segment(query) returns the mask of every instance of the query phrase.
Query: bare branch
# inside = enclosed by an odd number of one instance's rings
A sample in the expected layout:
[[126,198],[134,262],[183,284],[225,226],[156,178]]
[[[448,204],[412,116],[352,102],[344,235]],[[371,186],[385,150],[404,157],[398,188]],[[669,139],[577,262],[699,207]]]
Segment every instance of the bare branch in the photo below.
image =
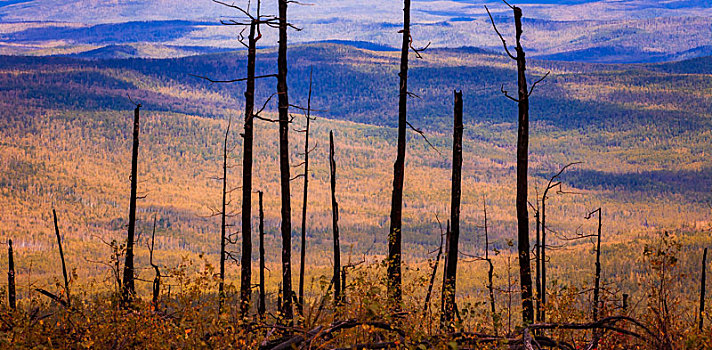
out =
[[[512,59],[516,60],[517,58],[516,56],[512,55],[510,51],[507,46],[506,41],[502,35],[499,31],[489,10],[487,6],[486,5],[484,6],[488,14],[492,24],[495,31],[498,35],[508,56]],[[511,7],[508,3],[507,5]]]

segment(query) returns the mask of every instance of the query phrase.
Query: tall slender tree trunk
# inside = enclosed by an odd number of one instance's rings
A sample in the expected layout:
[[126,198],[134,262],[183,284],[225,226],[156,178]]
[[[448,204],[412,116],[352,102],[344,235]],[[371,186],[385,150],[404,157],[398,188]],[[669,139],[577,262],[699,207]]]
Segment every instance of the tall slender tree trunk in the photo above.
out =
[[493,329],[496,335],[498,331],[498,318],[496,314],[496,309],[494,291],[493,280],[494,270],[494,266],[489,256],[489,245],[488,224],[487,207],[486,200],[487,199],[483,198],[484,225],[485,241],[485,259],[489,265],[488,274],[488,283],[487,287],[489,292],[490,305],[490,309],[493,325]]
[[341,285],[340,272],[341,268],[340,253],[339,230],[338,224],[339,216],[339,211],[335,193],[336,191],[336,164],[334,158],[334,145],[333,130],[330,133],[330,147],[329,156],[331,180],[331,194],[332,216],[334,253],[333,272],[334,294],[334,302],[338,305],[341,301]]
[[131,303],[135,295],[134,276],[134,240],[136,216],[137,184],[137,174],[139,143],[140,115],[141,104],[138,104],[134,111],[133,140],[131,179],[131,186],[129,216],[125,260],[123,273],[122,292],[122,299],[125,304]]
[[152,305],[155,311],[158,309],[158,302],[160,294],[161,278],[160,270],[157,264],[154,263],[153,256],[155,245],[156,220],[156,216],[154,215],[153,229],[152,231],[150,251],[149,261],[150,265],[154,268],[155,275],[152,287]]
[[245,105],[243,169],[241,228],[242,234],[241,273],[240,300],[240,312],[243,317],[247,316],[249,310],[250,304],[252,285],[251,279],[252,275],[252,195],[253,147],[253,137],[254,131],[253,124],[254,118],[255,80],[256,52],[256,33],[259,19],[256,19],[251,22],[248,40],[248,53],[247,76],[245,96]]
[[442,324],[447,329],[452,329],[455,313],[456,280],[457,274],[458,247],[460,230],[460,214],[461,192],[462,166],[463,159],[462,150],[463,124],[463,107],[462,92],[455,91],[454,96],[454,124],[452,178],[451,201],[451,233],[448,242],[448,255],[445,266],[445,288],[443,289],[444,307]]
[[283,314],[288,323],[292,322],[293,316],[291,262],[291,234],[292,229],[291,218],[290,175],[289,142],[288,132],[289,128],[289,105],[287,79],[287,32],[288,28],[287,11],[289,0],[278,0],[279,14],[279,36],[278,59],[278,85],[277,89],[279,97],[280,166],[281,198],[281,210],[282,258],[282,286],[284,295],[282,309]]
[[703,331],[704,321],[705,304],[706,284],[707,257],[708,249],[709,248],[705,248],[704,250],[701,268],[701,277],[700,292],[699,315],[698,314],[699,320],[699,331],[701,332]]
[[387,290],[388,297],[393,303],[394,309],[399,309],[402,298],[402,279],[401,272],[402,250],[402,213],[403,191],[405,168],[406,142],[408,82],[408,59],[410,40],[410,14],[411,0],[404,0],[404,19],[400,69],[398,134],[397,155],[394,165],[394,176],[388,242],[387,277],[388,281]]
[[430,308],[430,303],[435,280],[436,279],[436,275],[440,260],[442,256],[444,243],[444,238],[442,232],[442,226],[440,226],[441,233],[440,236],[440,243],[438,251],[431,275],[429,284],[424,302],[424,314],[427,313],[429,306]]
[[59,230],[58,225],[57,217],[55,209],[52,210],[54,223],[55,232],[57,240],[60,257],[61,262],[65,288],[65,292],[67,301],[67,307],[71,307],[71,301],[69,285],[69,281],[62,245],[62,241]]
[[11,239],[8,242],[8,302],[11,309],[16,310],[16,301],[15,268],[14,262],[13,243]]
[[546,214],[546,202],[549,188],[548,186],[545,190],[541,200],[541,245],[540,249],[541,255],[540,259],[541,277],[541,281],[540,308],[540,313],[539,322],[545,322],[546,318],[547,288],[547,264],[546,255],[547,247]]
[[601,253],[601,237],[602,231],[601,212],[601,208],[598,208],[598,225],[597,238],[596,255],[595,272],[594,295],[593,301],[594,305],[593,312],[593,321],[598,321],[600,304],[599,299],[600,292],[601,270],[601,265],[600,261]]
[[306,256],[306,222],[308,198],[309,166],[309,147],[310,125],[311,118],[310,114],[311,108],[312,82],[312,75],[310,71],[310,80],[308,97],[307,108],[305,134],[304,157],[304,179],[301,230],[301,247],[299,280],[298,305],[300,313],[303,313],[304,297],[305,258]]
[[259,190],[258,194],[259,198],[258,203],[259,201],[259,299],[258,312],[260,317],[264,317],[266,311],[265,290],[265,260],[264,237],[264,221],[263,198],[263,192]]
[[536,245],[535,249],[536,253],[535,262],[535,268],[536,300],[535,321],[541,321],[541,298],[542,294],[541,275],[541,251],[542,253],[541,244],[541,230],[540,232],[541,224],[540,209],[538,199],[537,200],[537,209],[535,213],[536,231]]
[[225,134],[223,148],[223,164],[222,168],[223,172],[222,177],[222,190],[221,194],[222,198],[221,207],[221,231],[219,277],[220,279],[218,286],[218,313],[222,312],[225,299],[225,294],[224,290],[225,278],[226,247],[227,243],[227,224],[226,220],[227,216],[227,191],[228,147],[228,140],[231,127],[232,116],[229,116],[228,125]]
[[530,255],[528,206],[528,161],[529,139],[529,94],[526,76],[526,62],[525,53],[521,45],[522,25],[522,12],[520,8],[515,6],[513,9],[515,21],[516,39],[516,59],[518,71],[518,125],[517,160],[517,190],[516,203],[518,227],[518,246],[523,320],[524,324],[531,324],[533,320],[532,284]]

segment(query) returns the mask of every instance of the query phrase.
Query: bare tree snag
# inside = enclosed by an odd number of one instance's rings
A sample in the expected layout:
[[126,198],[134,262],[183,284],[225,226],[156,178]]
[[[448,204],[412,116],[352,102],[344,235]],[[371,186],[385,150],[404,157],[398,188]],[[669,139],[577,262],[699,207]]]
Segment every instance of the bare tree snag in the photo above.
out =
[[397,156],[394,165],[394,174],[389,233],[388,239],[387,278],[388,282],[387,289],[388,298],[392,301],[395,309],[399,309],[402,299],[402,278],[401,274],[402,248],[402,210],[406,147],[407,107],[408,89],[408,58],[411,37],[410,32],[410,14],[411,0],[404,0],[404,24],[402,32],[402,44],[400,68],[398,138],[397,147]]
[[71,306],[71,302],[69,285],[69,281],[62,245],[62,241],[59,230],[58,225],[57,217],[55,209],[52,210],[53,215],[54,225],[58,246],[62,267],[63,277],[64,281],[67,306]]
[[[444,266],[447,267],[448,265],[450,245],[451,235],[451,224],[449,219],[447,222],[445,234],[445,247],[444,262]],[[444,271],[443,276],[441,292],[441,325],[444,320],[443,314],[444,314],[446,298],[445,293],[447,286],[447,275]]]
[[599,301],[601,273],[600,255],[601,256],[601,224],[601,207],[587,214],[586,219],[590,219],[594,214],[598,213],[598,224],[597,239],[596,252],[595,275],[593,303],[593,317],[592,321],[595,322],[598,320],[599,306],[600,308]]
[[536,302],[535,319],[537,322],[541,321],[541,298],[542,294],[541,275],[541,215],[539,202],[537,197],[537,206],[535,211],[536,233],[536,240],[535,249],[536,253],[535,260],[535,269],[536,274],[535,278],[536,290]]
[[311,114],[310,116],[311,108],[312,82],[312,74],[310,71],[310,79],[306,115],[306,125],[304,131],[305,135],[304,154],[304,171],[303,176],[304,178],[302,216],[301,227],[301,246],[299,279],[298,304],[299,312],[303,313],[304,297],[305,258],[306,256],[306,220],[308,200],[309,165],[309,157],[310,151],[309,146],[310,128]]
[[154,310],[158,310],[158,302],[160,294],[161,277],[160,270],[157,264],[154,263],[153,256],[155,245],[156,219],[156,217],[154,214],[153,231],[152,229],[151,243],[149,251],[149,263],[153,268],[155,272],[155,275],[152,287],[152,305]]
[[707,258],[708,248],[705,247],[702,260],[701,271],[700,297],[699,310],[699,331],[702,332],[704,323],[705,304],[706,284],[706,280]]
[[281,308],[285,319],[290,324],[293,318],[292,293],[291,258],[291,236],[292,232],[291,215],[290,176],[289,141],[288,135],[289,127],[289,105],[287,79],[287,32],[288,28],[287,11],[289,0],[278,0],[279,16],[278,76],[278,84],[277,88],[278,94],[280,145],[280,171],[281,193],[281,210],[282,258],[282,285],[284,296]]
[[15,273],[14,257],[13,248],[13,243],[11,239],[8,242],[8,302],[11,309],[16,310],[16,296]]
[[499,32],[489,11],[486,7],[494,28],[501,40],[508,56],[516,61],[518,74],[518,98],[512,98],[502,87],[502,92],[509,98],[518,103],[518,131],[517,154],[517,186],[516,205],[518,228],[518,256],[519,262],[523,321],[526,326],[534,321],[534,313],[532,295],[532,285],[529,236],[528,203],[527,197],[528,189],[528,161],[529,139],[529,98],[536,83],[532,85],[532,91],[528,88],[526,76],[526,60],[525,53],[521,44],[522,28],[522,10],[518,7],[509,5],[505,2],[513,11],[514,15],[516,35],[516,56],[510,52],[505,40]]
[[445,267],[445,287],[443,291],[444,304],[443,317],[443,324],[446,329],[452,329],[455,313],[455,305],[457,266],[459,248],[458,247],[460,231],[460,208],[461,198],[462,164],[463,160],[462,149],[463,125],[463,105],[462,92],[454,91],[454,123],[452,176],[451,203],[451,229],[450,238],[448,241],[448,252]]
[[253,157],[253,130],[255,96],[256,43],[260,39],[259,30],[259,13],[257,18],[252,19],[248,39],[248,53],[247,76],[245,96],[245,107],[244,136],[242,198],[241,226],[242,238],[240,302],[240,310],[242,317],[247,316],[250,304],[252,285],[251,279],[252,275],[252,185]]
[[424,303],[424,314],[426,314],[430,305],[431,298],[437,271],[440,260],[442,256],[444,243],[444,238],[445,234],[442,229],[442,225],[440,223],[440,242],[435,262],[433,265],[433,269],[430,280]]
[[131,173],[131,186],[129,216],[125,260],[123,273],[122,292],[122,300],[124,304],[130,304],[135,296],[134,275],[134,240],[136,216],[137,184],[137,174],[139,143],[140,115],[141,104],[137,104],[134,112],[133,137],[132,162]]
[[547,260],[546,256],[547,246],[546,204],[550,190],[559,187],[559,193],[560,191],[561,182],[557,180],[564,172],[569,167],[579,164],[581,162],[573,162],[575,163],[570,163],[561,168],[558,173],[554,174],[549,180],[544,190],[541,200],[541,210],[540,214],[541,226],[541,244],[540,249],[541,253],[540,262],[541,274],[540,315],[539,322],[544,322],[546,318],[547,286],[547,268],[546,270]]
[[258,190],[259,214],[259,295],[258,314],[263,318],[266,310],[265,291],[265,260],[264,237],[264,221],[263,198],[263,192]]
[[228,191],[227,186],[228,152],[228,140],[231,127],[232,117],[230,114],[224,138],[223,151],[223,160],[222,189],[221,194],[222,198],[220,215],[221,217],[221,229],[220,252],[219,278],[218,291],[218,313],[222,312],[225,299],[224,285],[225,283],[225,264],[227,256],[226,247],[228,239],[226,229],[227,231],[227,195]]
[[339,215],[338,203],[337,203],[335,194],[336,188],[336,164],[334,158],[334,146],[333,131],[330,131],[330,149],[329,156],[331,180],[331,197],[332,215],[334,254],[333,271],[334,295],[334,302],[338,305],[341,300],[341,281],[339,277],[341,268],[340,255],[339,229],[338,225]]
[[487,287],[489,292],[490,309],[493,325],[493,331],[497,334],[499,326],[498,317],[496,313],[496,308],[494,292],[493,278],[494,272],[494,268],[493,263],[489,256],[489,244],[488,225],[487,206],[486,202],[486,198],[483,197],[484,228],[485,238],[485,259],[489,265],[488,274],[488,283]]

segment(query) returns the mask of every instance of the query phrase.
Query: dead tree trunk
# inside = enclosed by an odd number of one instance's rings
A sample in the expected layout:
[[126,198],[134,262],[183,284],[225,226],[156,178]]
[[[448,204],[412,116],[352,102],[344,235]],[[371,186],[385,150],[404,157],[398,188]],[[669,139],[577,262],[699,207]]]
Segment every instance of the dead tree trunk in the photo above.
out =
[[536,244],[535,249],[536,253],[535,260],[535,267],[536,273],[535,277],[536,297],[536,302],[535,319],[537,322],[541,321],[541,299],[542,295],[541,274],[541,233],[540,229],[541,227],[541,223],[540,208],[538,198],[537,199],[537,207],[535,212],[536,232]]
[[290,324],[293,318],[291,262],[291,234],[292,229],[291,220],[290,172],[289,145],[288,133],[289,129],[289,105],[287,79],[287,32],[288,28],[287,11],[289,0],[279,0],[279,35],[278,58],[278,84],[277,89],[279,97],[278,107],[279,111],[280,153],[281,210],[282,258],[282,285],[284,297],[281,308],[285,319]]
[[151,240],[151,244],[149,252],[149,262],[155,271],[155,275],[152,287],[152,305],[154,310],[158,310],[158,302],[160,294],[161,278],[160,270],[157,264],[155,264],[153,260],[153,256],[155,245],[156,219],[156,217],[154,214],[154,219]]
[[299,312],[303,313],[304,297],[305,258],[306,254],[306,223],[309,174],[309,147],[310,127],[311,115],[310,117],[311,106],[312,84],[312,75],[310,71],[310,80],[308,98],[306,116],[306,125],[304,131],[305,135],[304,156],[304,171],[303,176],[304,178],[302,216],[301,227],[301,245],[299,281],[298,304]]
[[222,194],[221,211],[221,230],[219,278],[220,279],[218,287],[218,313],[222,312],[225,299],[224,285],[225,283],[225,263],[227,256],[226,247],[228,239],[226,229],[227,231],[227,225],[226,221],[227,215],[227,190],[228,148],[228,139],[231,126],[232,117],[230,116],[225,134],[223,148],[223,160],[222,189],[221,196]]
[[[451,235],[451,224],[449,219],[447,222],[445,236],[445,247],[444,262],[444,266],[447,267],[448,265],[450,245]],[[446,299],[445,296],[445,290],[447,287],[447,275],[444,271],[441,289],[441,324],[443,320],[442,314],[444,313]]]
[[387,277],[388,281],[387,290],[388,297],[393,303],[394,309],[399,309],[402,298],[402,281],[401,272],[402,250],[402,211],[404,176],[405,168],[406,142],[408,84],[408,57],[410,45],[410,0],[404,0],[404,20],[400,67],[398,136],[397,149],[397,156],[394,165],[394,176],[388,242]]
[[489,256],[489,248],[488,225],[488,221],[486,200],[483,196],[484,227],[485,239],[485,259],[489,265],[488,274],[488,283],[487,287],[489,292],[490,305],[490,309],[493,325],[493,330],[497,335],[498,329],[498,318],[496,314],[496,309],[493,283],[494,267],[492,261]]
[[439,262],[442,256],[444,243],[444,234],[442,231],[442,226],[440,223],[440,229],[441,233],[440,236],[440,242],[434,265],[425,299],[424,304],[424,314],[426,314],[430,305],[431,295],[432,297],[432,292]]
[[56,212],[53,208],[52,212],[53,212],[54,225],[58,246],[62,267],[65,288],[65,292],[67,301],[67,307],[71,307],[71,302],[69,284],[69,280],[66,267],[62,244],[62,241],[59,230]]
[[516,205],[518,229],[518,256],[520,271],[520,277],[523,323],[527,325],[532,323],[534,318],[534,312],[532,296],[532,284],[529,235],[528,202],[528,161],[529,139],[529,98],[536,83],[532,84],[532,90],[529,90],[526,75],[526,60],[525,53],[521,44],[522,28],[522,13],[521,8],[507,4],[513,10],[515,23],[516,39],[516,56],[511,53],[504,39],[498,30],[491,15],[487,9],[494,28],[501,40],[508,56],[517,62],[518,80],[518,98],[511,97],[502,87],[502,92],[509,98],[518,103],[518,130],[517,153],[517,186]]
[[14,260],[13,245],[12,240],[8,240],[8,245],[8,302],[11,309],[16,310],[16,299],[15,276],[15,269]]
[[706,272],[707,258],[708,248],[705,247],[702,260],[701,271],[700,297],[699,310],[699,331],[701,332],[703,331],[704,319],[705,304],[706,284]]
[[258,314],[263,318],[266,310],[265,291],[265,260],[264,237],[264,221],[263,198],[263,192],[259,190],[258,194],[259,198],[258,203],[259,201],[259,297]]
[[541,200],[541,210],[540,215],[541,223],[541,244],[540,249],[541,255],[540,259],[541,277],[540,312],[539,322],[545,322],[546,316],[547,288],[547,257],[546,259],[547,245],[546,204],[548,197],[549,191],[558,187],[560,191],[561,182],[557,180],[564,172],[568,168],[581,162],[573,162],[575,163],[570,163],[561,168],[559,172],[552,176],[549,180],[544,190]]
[[137,103],[134,113],[133,138],[132,163],[131,174],[131,187],[130,200],[129,217],[127,237],[125,262],[124,266],[122,288],[122,300],[124,304],[130,304],[135,295],[134,276],[134,241],[136,214],[137,186],[137,173],[139,145],[140,111],[141,105]]
[[250,30],[248,38],[248,53],[247,76],[245,96],[245,106],[243,166],[242,200],[241,225],[242,239],[241,262],[240,308],[241,316],[246,317],[249,310],[252,286],[252,209],[252,181],[253,159],[253,139],[254,131],[253,126],[254,116],[256,53],[256,44],[258,39],[257,32],[260,18],[256,18],[251,21]]
[[341,279],[339,278],[341,268],[340,255],[339,229],[338,225],[339,213],[338,205],[335,194],[336,188],[336,166],[334,158],[334,147],[333,130],[330,133],[330,150],[329,154],[331,181],[331,194],[332,216],[334,252],[333,280],[334,286],[334,302],[338,305],[341,300]]
[[454,105],[454,124],[452,178],[451,203],[451,229],[450,238],[448,241],[448,255],[445,266],[445,287],[443,291],[444,306],[443,313],[443,326],[448,329],[452,329],[455,313],[455,303],[458,251],[458,247],[460,230],[460,206],[461,198],[462,160],[463,112],[463,107],[462,92],[455,91],[454,96],[455,101]]
[[[601,251],[601,230],[602,226],[601,219],[601,208],[599,208],[593,212],[598,212],[598,224],[597,239],[596,254],[595,273],[595,277],[593,305],[593,322],[596,322],[598,320],[599,308],[600,283],[601,277],[601,265],[600,261]],[[594,213],[590,213],[590,215]]]

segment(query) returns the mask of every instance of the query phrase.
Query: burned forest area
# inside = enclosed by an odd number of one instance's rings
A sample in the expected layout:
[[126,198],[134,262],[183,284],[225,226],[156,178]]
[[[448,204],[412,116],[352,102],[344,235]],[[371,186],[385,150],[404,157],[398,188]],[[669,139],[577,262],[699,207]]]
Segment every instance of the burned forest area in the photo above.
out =
[[[429,1],[402,0],[402,17],[382,26],[399,40],[397,48],[357,41],[290,42],[306,28],[290,10],[306,7],[318,13],[319,5],[287,0],[206,1],[224,14],[217,22],[232,33],[235,50],[165,47],[155,57],[123,57],[128,47],[88,45],[84,54],[0,56],[0,268],[7,269],[7,281],[0,284],[0,348],[131,349],[712,349],[712,323],[707,294],[708,247],[712,244],[712,57],[653,63],[596,63],[539,59],[532,27],[542,34],[543,22],[527,17],[528,5],[498,0],[477,4],[483,21],[472,21],[473,31],[487,32],[492,44],[485,49],[430,45],[430,24],[419,19]],[[180,21],[147,30],[146,35],[180,37]],[[572,35],[567,22],[560,22],[548,35]],[[0,38],[10,38],[6,28],[0,25]],[[338,32],[338,20],[325,19]],[[182,50],[191,54],[162,57]]]

